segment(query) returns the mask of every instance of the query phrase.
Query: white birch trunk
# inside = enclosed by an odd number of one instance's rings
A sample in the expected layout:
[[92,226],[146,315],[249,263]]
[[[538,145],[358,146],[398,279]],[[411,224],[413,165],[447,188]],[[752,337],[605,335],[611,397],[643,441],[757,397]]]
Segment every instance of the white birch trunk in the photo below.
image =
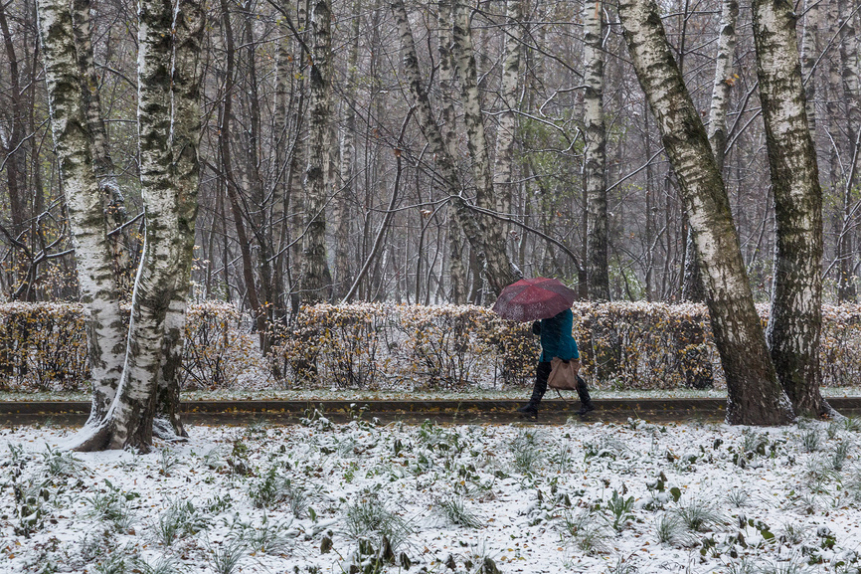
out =
[[359,45],[361,26],[361,0],[354,0],[352,13],[353,23],[351,30],[351,43],[347,63],[347,75],[345,85],[347,100],[343,105],[343,129],[340,145],[340,163],[338,189],[338,196],[334,203],[335,208],[333,214],[335,234],[334,299],[340,299],[345,295],[353,281],[350,269],[350,205],[355,187],[353,183],[354,171],[356,117],[355,108],[356,103]]
[[821,374],[819,359],[821,320],[822,201],[815,150],[807,122],[803,84],[798,53],[793,5],[786,0],[754,0],[752,4],[759,84],[775,207],[777,231],[771,312],[766,333],[777,374],[798,415],[815,416],[829,413],[830,409],[819,393]]
[[837,6],[839,33],[840,75],[842,80],[843,100],[846,106],[846,138],[848,145],[846,149],[847,164],[845,169],[847,173],[841,194],[843,206],[842,224],[838,241],[839,272],[837,292],[839,302],[853,302],[857,299],[854,281],[854,266],[853,229],[855,225],[855,218],[853,214],[853,195],[858,177],[859,149],[859,130],[861,130],[861,82],[859,75],[858,41],[855,25],[857,14],[853,17],[851,9],[846,2],[840,1]]
[[92,167],[93,153],[84,110],[71,15],[68,3],[62,0],[40,0],[38,4],[39,24],[47,81],[52,130],[71,226],[76,259],[81,301],[87,313],[88,354],[93,384],[93,400],[89,424],[96,424],[102,419],[113,399],[121,377],[126,337],[126,332],[119,308],[119,297],[114,270],[114,261],[108,244],[106,219],[100,189]]
[[[722,0],[720,31],[708,128],[708,136],[718,169],[722,171],[724,166],[726,142],[726,123],[731,89],[735,80],[733,75],[736,38],[735,28],[739,10],[737,0]],[[705,299],[704,289],[692,232],[689,227],[687,232],[684,276],[682,292],[682,300],[701,302]]]
[[145,452],[151,447],[158,385],[162,363],[162,354],[168,308],[173,304],[183,247],[183,241],[179,231],[179,216],[171,172],[172,163],[171,128],[171,61],[173,9],[170,0],[139,0],[138,115],[141,189],[146,211],[146,232],[144,249],[133,292],[131,321],[123,375],[117,394],[104,421],[95,429],[85,429],[68,444],[71,448],[84,451],[130,448]]
[[[476,192],[476,204],[483,209],[495,211],[497,206],[490,167],[489,154],[482,116],[480,92],[478,87],[475,54],[470,25],[470,16],[466,6],[458,2],[454,6],[453,53],[461,89],[464,118]],[[487,280],[487,285],[496,298],[504,287],[516,280],[517,276],[505,251],[506,240],[502,226],[497,221],[485,216],[478,216],[484,231],[482,238],[484,245],[484,275]]]
[[816,116],[815,112],[816,82],[814,75],[814,67],[819,55],[819,30],[822,12],[820,0],[805,0],[805,7],[806,11],[802,33],[801,58],[801,69],[802,77],[805,82],[804,86],[806,111],[808,119],[808,124],[812,140],[816,142]]
[[306,228],[303,245],[302,275],[300,285],[302,290],[301,299],[307,303],[311,304],[330,299],[331,278],[326,255],[326,227],[325,208],[328,190],[326,183],[326,167],[330,142],[331,100],[331,37],[330,33],[331,13],[328,0],[314,0],[311,24],[313,33],[313,60],[310,67],[309,142],[309,151],[304,183],[306,199]]
[[497,198],[496,210],[507,216],[511,212],[512,186],[512,169],[516,123],[515,111],[518,106],[519,80],[522,48],[521,38],[522,0],[507,0],[506,28],[501,86],[501,95],[503,107],[500,114],[496,137],[493,183]]
[[[115,167],[110,153],[106,127],[102,116],[99,92],[99,83],[95,67],[91,36],[92,30],[91,0],[73,0],[72,5],[72,13],[87,123],[92,139],[93,167],[102,195],[108,232],[121,227],[126,221],[125,201],[116,176]],[[126,233],[118,232],[108,238],[113,255],[118,290],[122,298],[127,297],[129,288],[128,275],[130,265]],[[121,364],[122,351],[117,353]]]
[[583,172],[586,200],[586,232],[587,254],[586,263],[589,298],[598,301],[609,301],[608,237],[606,175],[606,135],[603,110],[604,60],[602,41],[604,29],[602,0],[589,0],[584,3],[583,13],[584,35],[584,86],[584,132],[585,140]]
[[[453,95],[455,82],[454,65],[452,54],[452,0],[439,0],[438,23],[439,87],[441,95],[440,117],[442,136],[449,154],[453,159],[458,157],[457,149],[456,120]],[[448,218],[450,294],[451,303],[462,304],[466,302],[466,269],[463,262],[463,245],[461,241],[462,231],[454,214]],[[458,193],[459,189],[452,192]]]
[[[491,236],[483,222],[457,192],[462,189],[461,181],[455,162],[449,152],[439,126],[434,119],[419,69],[413,37],[403,0],[393,0],[391,7],[398,27],[403,57],[404,76],[419,126],[429,145],[429,150],[435,157],[440,176],[448,189],[452,190],[451,198],[459,225],[463,230],[486,278],[495,291],[499,283],[498,277],[489,272],[486,252],[490,247],[486,238]],[[500,250],[501,246],[495,244],[494,249]]]
[[200,167],[198,149],[201,130],[200,90],[203,70],[202,51],[205,19],[201,0],[184,0],[177,4],[173,17],[174,43],[172,66],[171,153],[173,161],[171,174],[176,201],[178,243],[176,287],[165,318],[161,365],[158,382],[157,417],[163,424],[156,423],[156,429],[166,438],[187,436],[180,417],[180,374],[185,338],[186,311],[190,292],[194,249]]
[[727,138],[726,127],[731,88],[734,84],[734,61],[736,41],[736,34],[735,29],[739,11],[738,0],[722,0],[721,22],[710,112],[709,116],[708,137],[719,170],[723,170]]
[[696,244],[705,286],[713,333],[727,380],[728,394],[727,422],[731,424],[774,425],[785,424],[793,420],[792,407],[778,382],[753,301],[724,184],[710,148],[705,128],[685,86],[670,49],[654,0],[623,0],[619,5],[619,14],[633,64],[661,132],[664,145],[680,184],[680,189]]

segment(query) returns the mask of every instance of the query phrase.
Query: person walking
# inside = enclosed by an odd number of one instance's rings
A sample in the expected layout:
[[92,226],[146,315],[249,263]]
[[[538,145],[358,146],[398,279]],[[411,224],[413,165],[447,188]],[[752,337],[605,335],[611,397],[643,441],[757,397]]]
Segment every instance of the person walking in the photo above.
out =
[[[557,357],[565,362],[575,361],[575,371],[579,371],[580,361],[578,346],[572,334],[573,326],[573,312],[569,307],[551,317],[534,322],[532,326],[533,334],[540,335],[542,350],[537,366],[533,391],[529,402],[516,410],[524,416],[537,419],[539,405],[547,389],[548,379],[552,369],[551,364],[552,358]],[[589,393],[584,380],[577,373],[577,390],[581,403],[581,407],[577,414],[582,416],[594,410]]]

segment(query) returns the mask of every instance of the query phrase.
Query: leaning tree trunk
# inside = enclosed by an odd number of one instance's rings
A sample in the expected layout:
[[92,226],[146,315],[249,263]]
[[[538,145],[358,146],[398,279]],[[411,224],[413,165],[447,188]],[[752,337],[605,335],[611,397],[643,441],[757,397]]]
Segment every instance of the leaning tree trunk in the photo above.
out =
[[410,104],[416,107],[415,114],[420,128],[428,142],[429,150],[436,158],[436,164],[446,189],[450,190],[451,198],[459,224],[464,232],[489,284],[496,290],[499,277],[490,272],[487,263],[486,251],[492,248],[503,251],[502,246],[488,244],[489,233],[484,218],[477,217],[474,208],[467,203],[458,192],[462,187],[460,178],[455,162],[448,150],[439,127],[434,118],[420,73],[412,32],[403,0],[393,0],[391,6],[397,24],[401,42],[404,74],[410,96]]
[[[460,82],[468,147],[472,164],[476,191],[476,205],[485,210],[495,211],[497,207],[487,144],[482,116],[481,101],[478,83],[474,49],[470,25],[470,18],[467,8],[463,3],[457,2],[454,8],[454,20],[452,49]],[[487,284],[495,297],[499,295],[504,287],[518,279],[517,273],[513,267],[506,253],[506,240],[502,225],[485,215],[481,215],[476,218],[481,221],[484,232],[482,236],[484,247],[484,274]]]
[[[736,39],[735,28],[739,10],[737,0],[722,0],[720,31],[709,120],[708,137],[718,168],[721,172],[724,166],[726,142],[726,122],[731,88],[734,83],[733,68]],[[705,297],[703,281],[699,266],[693,233],[689,227],[686,238],[685,266],[682,293],[682,299],[686,301],[702,302]]]
[[[456,115],[454,108],[454,63],[452,53],[452,0],[440,0],[438,17],[439,87],[441,95],[440,116],[442,135],[448,152],[453,159],[457,157]],[[450,216],[448,222],[450,299],[453,304],[463,304],[466,300],[467,273],[463,260],[463,244],[461,240],[462,230],[456,216]],[[452,196],[460,191],[453,190]]]
[[798,55],[793,5],[785,0],[754,0],[752,4],[760,98],[765,126],[772,186],[775,200],[776,232],[775,264],[771,310],[766,334],[777,375],[797,414],[812,416],[828,414],[832,410],[820,395],[821,372],[819,358],[821,323],[822,284],[821,279],[822,241],[822,203],[815,149],[808,126],[803,85]]
[[151,448],[158,382],[162,365],[162,348],[169,302],[173,301],[184,244],[179,228],[176,195],[171,175],[172,164],[171,127],[171,60],[173,11],[171,0],[139,0],[138,126],[141,190],[146,212],[146,229],[144,249],[133,292],[129,337],[122,379],[115,399],[104,421],[96,428],[84,429],[69,445],[77,450],[86,451],[131,448],[144,452]]
[[712,329],[726,377],[728,390],[727,422],[731,424],[772,425],[787,424],[794,419],[792,408],[777,379],[753,300],[724,184],[710,148],[706,131],[676,65],[654,0],[623,0],[619,6],[620,18],[634,67],[661,132],[664,146],[679,180],[680,189],[694,237],[705,284]]
[[88,129],[79,79],[71,13],[67,2],[60,0],[40,0],[38,5],[40,30],[48,91],[52,129],[72,232],[81,301],[87,313],[88,359],[90,365],[93,395],[89,425],[95,425],[104,418],[115,395],[122,374],[127,331],[118,306],[120,299],[114,272],[114,261],[108,243],[106,218],[99,186],[92,168],[93,157],[91,133]]
[[584,33],[584,62],[585,66],[584,81],[584,130],[585,140],[583,172],[586,200],[586,232],[587,254],[586,263],[589,298],[596,301],[606,301],[610,300],[608,258],[608,223],[606,177],[606,134],[603,111],[604,61],[602,44],[604,32],[602,0],[589,0],[584,5],[583,13]]
[[332,56],[330,26],[331,22],[331,12],[328,0],[315,0],[311,20],[313,35],[312,61],[310,69],[309,140],[309,151],[304,183],[306,199],[305,234],[303,240],[303,258],[300,284],[302,301],[311,304],[329,299],[332,281],[326,255],[326,229],[325,206],[327,201],[326,166],[330,141],[331,101],[331,62]]
[[[91,135],[92,147],[92,166],[100,187],[109,233],[120,228],[126,221],[125,201],[119,185],[114,164],[110,153],[107,132],[101,110],[99,91],[99,81],[95,66],[91,35],[92,31],[91,0],[72,0],[72,11],[75,36],[87,125]],[[109,236],[109,244],[113,255],[119,293],[124,300],[129,294],[129,273],[130,259],[128,249],[128,237],[126,231],[117,231]]]
[[174,14],[173,30],[175,37],[172,67],[173,104],[171,121],[172,129],[171,152],[173,160],[172,178],[176,196],[178,248],[176,287],[165,317],[161,364],[158,382],[155,430],[163,438],[187,437],[180,415],[180,376],[185,338],[186,311],[190,290],[194,250],[200,168],[198,148],[201,131],[200,95],[203,68],[202,53],[205,20],[202,0],[184,0]]

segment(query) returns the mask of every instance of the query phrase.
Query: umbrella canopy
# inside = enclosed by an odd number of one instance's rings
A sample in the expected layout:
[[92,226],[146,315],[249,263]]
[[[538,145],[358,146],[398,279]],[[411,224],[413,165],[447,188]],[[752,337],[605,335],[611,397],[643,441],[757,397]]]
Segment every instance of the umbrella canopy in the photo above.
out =
[[549,318],[571,307],[577,296],[576,292],[562,284],[556,279],[540,277],[520,280],[504,288],[494,305],[492,310],[505,319],[523,322]]

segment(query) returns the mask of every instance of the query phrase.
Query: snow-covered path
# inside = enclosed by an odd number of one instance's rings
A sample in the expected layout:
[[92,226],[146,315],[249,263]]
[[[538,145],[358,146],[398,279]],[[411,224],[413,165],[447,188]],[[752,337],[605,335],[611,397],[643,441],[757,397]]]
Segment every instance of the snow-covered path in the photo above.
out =
[[161,447],[144,457],[122,452],[68,455],[57,449],[70,430],[21,428],[0,430],[0,572],[160,572],[219,573],[466,572],[490,571],[489,557],[501,572],[553,573],[560,572],[856,572],[861,563],[861,475],[858,457],[861,426],[852,420],[770,429],[750,429],[711,424],[656,425],[634,420],[625,425],[571,424],[558,427],[504,426],[380,426],[361,420],[337,426],[320,417],[300,427],[195,427],[189,444]]

